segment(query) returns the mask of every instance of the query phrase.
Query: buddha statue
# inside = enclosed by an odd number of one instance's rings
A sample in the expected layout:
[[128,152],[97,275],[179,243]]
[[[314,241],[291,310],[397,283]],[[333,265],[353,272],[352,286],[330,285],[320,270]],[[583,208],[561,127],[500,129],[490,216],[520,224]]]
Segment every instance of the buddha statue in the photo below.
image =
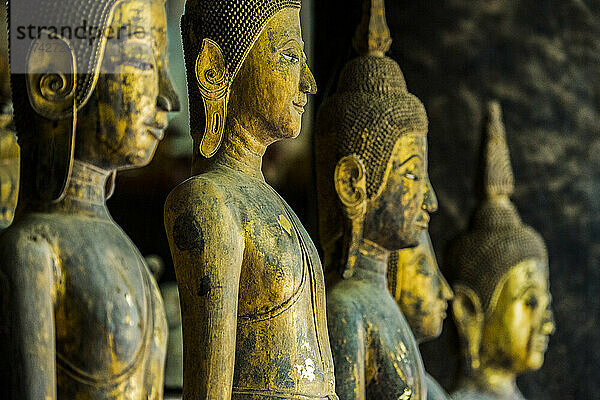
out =
[[[177,110],[178,102],[166,73],[168,66],[164,0],[60,0],[21,0],[10,3],[11,73],[15,119],[21,153],[21,174],[19,198],[14,223],[0,235],[0,317],[4,322],[0,330],[1,368],[5,383],[0,390],[2,399],[116,399],[123,400],[162,399],[167,327],[158,287],[137,248],[110,216],[106,206],[106,198],[111,194],[117,169],[140,167],[149,163],[167,125],[167,112]],[[74,31],[79,24],[88,28]]]
[[226,400],[275,399],[336,399],[333,367],[326,322],[324,277],[316,248],[296,215],[286,203],[265,181],[261,170],[262,158],[268,145],[279,140],[299,136],[303,111],[309,95],[316,93],[316,83],[307,65],[300,22],[301,0],[188,0],[182,20],[182,33],[188,80],[192,136],[194,143],[192,177],[171,191],[165,206],[165,224],[175,268],[181,302],[183,341],[183,398],[187,400],[204,399]]
[[420,233],[428,228],[429,214],[438,207],[427,173],[427,115],[421,102],[407,90],[403,75],[397,63],[385,55],[391,43],[382,0],[366,0],[364,7],[364,17],[356,33],[354,44],[359,56],[348,63],[341,72],[336,93],[321,106],[317,120],[315,143],[320,236],[328,279],[327,316],[336,377],[336,391],[341,399],[425,399],[424,374],[422,362],[416,342],[398,306],[388,290],[386,277],[390,251],[417,245]]
[[6,228],[12,221],[17,202],[18,186],[19,164],[19,149],[16,138],[12,114],[12,103],[10,89],[10,81],[8,47],[6,6],[1,4],[0,9],[0,230]]
[[[420,235],[418,246],[399,250],[391,254],[388,269],[388,288],[399,306],[416,339],[419,344],[438,337],[441,333],[443,322],[446,316],[447,302],[453,298],[453,293],[449,285],[439,269],[436,256],[428,232],[423,230]],[[426,374],[427,398],[431,400],[445,400],[450,398],[430,374]]]
[[[12,114],[12,106],[11,102],[3,103],[0,98],[0,106],[3,108],[0,112],[0,231],[10,225],[13,219],[17,201],[19,182],[19,148],[14,130]],[[9,80],[8,73],[5,79]]]
[[472,218],[469,229],[451,243],[448,254],[448,267],[453,276],[452,283],[455,294],[452,309],[461,344],[464,368],[458,384],[458,390],[451,396],[457,400],[473,399],[488,400],[515,400],[524,398],[516,384],[518,374],[538,369],[542,366],[549,336],[555,330],[550,303],[548,259],[544,241],[536,231],[522,222],[510,198],[514,190],[514,182],[499,103],[493,102],[488,105],[488,113],[482,149],[482,172],[479,182],[482,193],[480,202]]

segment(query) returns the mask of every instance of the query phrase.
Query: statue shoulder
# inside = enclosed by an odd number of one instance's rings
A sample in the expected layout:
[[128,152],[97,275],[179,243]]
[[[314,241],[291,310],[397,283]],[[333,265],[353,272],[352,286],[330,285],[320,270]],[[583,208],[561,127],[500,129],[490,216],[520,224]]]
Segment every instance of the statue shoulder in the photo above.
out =
[[28,283],[44,282],[53,287],[54,278],[59,268],[58,256],[52,243],[51,234],[47,226],[39,226],[17,222],[2,232],[0,236],[0,269],[3,279],[7,279],[15,284],[24,285]]
[[200,175],[191,177],[174,188],[167,198],[165,206],[165,214],[170,213],[196,213],[202,210],[217,212],[232,208],[231,196],[226,185],[216,179],[211,179],[211,176],[205,175]]
[[203,175],[199,175],[191,178],[181,184],[170,193],[165,204],[165,225],[172,250],[182,253],[194,253],[206,256],[208,252],[220,251],[224,248],[236,248],[243,244],[243,231],[236,202],[232,198],[227,187],[220,182]]

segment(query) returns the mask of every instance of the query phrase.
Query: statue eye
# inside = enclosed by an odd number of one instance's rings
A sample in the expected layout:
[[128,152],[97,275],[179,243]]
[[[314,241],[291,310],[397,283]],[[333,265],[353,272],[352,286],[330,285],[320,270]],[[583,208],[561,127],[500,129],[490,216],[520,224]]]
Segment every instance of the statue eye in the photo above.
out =
[[140,62],[139,65],[139,69],[143,70],[144,71],[150,71],[154,69],[154,65],[152,63],[146,62]]
[[136,58],[130,58],[124,60],[126,64],[144,72],[153,70],[154,68],[154,64],[150,62],[142,61]]
[[407,171],[403,176],[407,179],[415,181],[419,181],[420,179],[417,175],[410,171]]
[[300,60],[300,58],[295,54],[291,52],[284,52],[280,54],[286,61],[291,63],[293,64],[297,64]]
[[532,309],[533,309],[537,308],[538,304],[538,300],[537,296],[533,295],[532,295],[530,296],[529,296],[525,303],[526,306]]

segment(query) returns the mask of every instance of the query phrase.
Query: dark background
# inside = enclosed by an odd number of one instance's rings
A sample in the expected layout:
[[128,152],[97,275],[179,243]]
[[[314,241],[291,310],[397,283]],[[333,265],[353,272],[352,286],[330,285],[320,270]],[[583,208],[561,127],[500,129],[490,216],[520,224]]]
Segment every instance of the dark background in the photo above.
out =
[[[440,211],[432,217],[431,233],[440,263],[447,241],[464,229],[475,203],[473,187],[481,129],[482,111],[488,99],[498,99],[502,105],[517,186],[514,200],[524,221],[539,231],[546,240],[549,249],[551,289],[558,332],[551,339],[544,368],[520,378],[519,384],[525,396],[532,399],[600,399],[600,231],[600,158],[600,1],[580,0],[449,0],[445,1],[387,0],[387,17],[394,41],[390,54],[402,67],[410,91],[423,101],[430,117],[430,176],[439,198]],[[167,267],[164,279],[174,280],[168,247],[162,226],[162,207],[169,190],[188,176],[189,159],[162,147],[150,168],[120,174],[116,195],[109,203],[114,217],[132,237],[144,254],[161,254]],[[361,0],[313,0],[311,17],[304,16],[305,35],[312,33],[313,67],[320,91],[313,102],[317,104],[334,90],[338,71],[353,55],[350,44],[361,10]],[[272,175],[270,180],[290,203],[316,239],[315,193],[312,179],[310,150],[303,146],[301,157],[291,160],[277,156],[277,148],[267,155],[265,168],[277,171],[277,163],[286,163],[281,176]],[[456,373],[456,337],[451,322],[447,320],[442,338],[421,347],[428,371],[450,390]],[[173,136],[186,134],[172,131]],[[302,133],[310,139],[310,131]]]

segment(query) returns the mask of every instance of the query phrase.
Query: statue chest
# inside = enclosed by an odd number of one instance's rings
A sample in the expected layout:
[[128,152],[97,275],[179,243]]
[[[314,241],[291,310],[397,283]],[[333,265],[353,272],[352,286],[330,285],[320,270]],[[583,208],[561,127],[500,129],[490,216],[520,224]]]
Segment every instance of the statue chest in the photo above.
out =
[[290,220],[291,216],[283,209],[272,208],[269,213],[258,212],[246,221],[244,225],[246,236],[242,269],[240,279],[239,312],[240,316],[265,312],[289,300],[297,293],[305,278],[305,267],[297,231]]
[[[244,231],[245,239],[243,261],[240,279],[238,311],[238,316],[249,316],[267,312],[288,301],[296,295],[306,280],[307,272],[304,258],[311,258],[312,264],[321,266],[315,247],[297,217],[281,197],[272,189],[262,182],[251,185],[239,185],[238,190],[239,196],[236,202],[240,211],[241,225]],[[305,245],[301,247],[301,239]]]
[[138,370],[152,351],[152,338],[156,329],[155,322],[165,321],[157,314],[164,313],[157,305],[161,304],[150,279],[149,272],[136,248],[118,227],[110,223],[87,222],[75,224],[60,234],[57,252],[58,259],[55,312],[57,364],[68,374],[79,380],[94,382],[100,380],[110,381]]

